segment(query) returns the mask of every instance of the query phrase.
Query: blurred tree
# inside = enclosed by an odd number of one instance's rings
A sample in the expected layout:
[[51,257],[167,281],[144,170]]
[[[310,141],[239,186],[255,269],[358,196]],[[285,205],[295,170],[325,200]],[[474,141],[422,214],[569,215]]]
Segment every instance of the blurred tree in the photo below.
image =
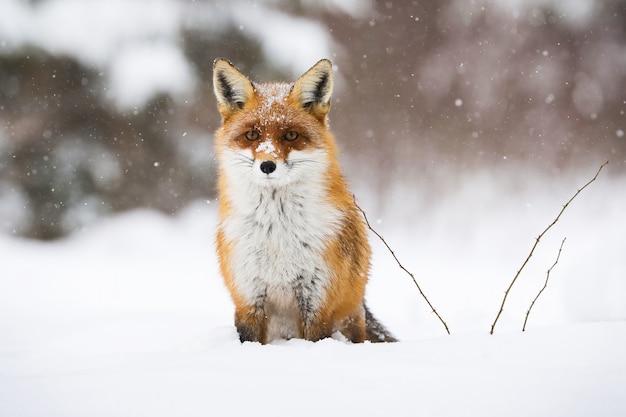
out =
[[[15,234],[46,239],[59,237],[83,226],[104,213],[146,206],[172,213],[194,199],[213,199],[214,178],[211,134],[219,124],[211,83],[212,61],[219,56],[228,57],[256,80],[297,78],[284,59],[299,51],[276,48],[300,48],[313,51],[314,45],[325,44],[338,70],[330,122],[352,171],[384,193],[391,181],[427,182],[441,175],[497,163],[505,158],[550,170],[570,167],[590,158],[612,159],[612,171],[623,170],[626,151],[626,97],[626,0],[506,2],[502,0],[392,1],[383,0],[356,2],[267,0],[254,2],[176,2],[150,3],[171,12],[179,32],[169,30],[196,75],[194,90],[184,96],[157,90],[145,104],[131,109],[117,107],[110,94],[108,66],[28,41],[16,42],[0,40],[0,218],[0,227]],[[136,28],[126,31],[148,47],[165,36],[150,26],[145,34]],[[278,39],[275,24],[288,26],[294,39]],[[45,1],[19,4],[24,10],[49,4]],[[120,38],[113,36],[114,48],[122,48]],[[297,67],[309,67],[319,56]],[[305,32],[304,21],[315,23]],[[158,23],[163,15],[151,13]]]
[[[397,2],[377,1],[375,12],[368,21],[348,21],[337,16],[328,16],[326,20],[336,36],[350,46],[350,53],[342,57],[342,70],[349,83],[339,105],[349,110],[338,111],[344,118],[349,112],[350,118],[333,120],[335,129],[352,132],[347,137],[368,138],[378,144],[375,157],[390,167],[406,165],[401,160],[430,158],[433,149],[440,159],[462,165],[480,165],[506,157],[512,158],[540,159],[543,164],[567,165],[590,152],[608,155],[619,155],[616,162],[622,164],[626,143],[620,133],[624,128],[625,95],[615,92],[626,91],[625,1],[593,2],[588,16],[573,22],[556,10],[558,2],[536,3],[536,7],[522,7],[518,10],[496,1]],[[350,152],[369,152],[369,147],[355,144]],[[379,146],[386,141],[390,146]]]

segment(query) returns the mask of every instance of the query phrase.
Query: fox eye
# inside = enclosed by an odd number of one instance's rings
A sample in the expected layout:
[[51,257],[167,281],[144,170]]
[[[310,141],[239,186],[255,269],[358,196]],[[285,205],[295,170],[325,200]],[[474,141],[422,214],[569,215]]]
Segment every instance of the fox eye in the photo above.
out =
[[295,141],[299,136],[298,132],[294,131],[290,131],[283,135],[283,139],[287,141]]
[[259,134],[257,131],[253,130],[249,131],[248,130],[245,134],[245,138],[249,141],[254,141],[258,139],[259,138]]

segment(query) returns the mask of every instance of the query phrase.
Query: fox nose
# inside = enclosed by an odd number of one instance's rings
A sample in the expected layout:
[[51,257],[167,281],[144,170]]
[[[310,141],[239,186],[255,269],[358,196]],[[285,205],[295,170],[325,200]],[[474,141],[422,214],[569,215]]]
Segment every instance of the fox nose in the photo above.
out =
[[268,160],[261,162],[260,168],[263,173],[268,174],[274,172],[276,168],[276,164],[272,161]]

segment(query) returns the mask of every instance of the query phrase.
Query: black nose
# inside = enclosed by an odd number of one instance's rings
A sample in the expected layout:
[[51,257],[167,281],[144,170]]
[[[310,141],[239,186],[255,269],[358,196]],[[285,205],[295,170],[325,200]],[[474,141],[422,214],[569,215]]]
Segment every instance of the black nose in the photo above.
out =
[[261,171],[266,174],[269,174],[275,171],[276,167],[276,164],[272,161],[266,160],[268,161],[263,161],[260,166]]

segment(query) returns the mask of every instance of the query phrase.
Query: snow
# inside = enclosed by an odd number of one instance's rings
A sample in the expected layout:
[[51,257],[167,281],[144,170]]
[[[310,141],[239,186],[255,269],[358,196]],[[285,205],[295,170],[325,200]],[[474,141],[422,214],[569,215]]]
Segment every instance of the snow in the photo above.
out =
[[[372,237],[374,256],[367,301],[375,314],[401,339],[401,343],[352,345],[334,338],[314,343],[301,340],[282,341],[266,346],[239,343],[232,321],[233,306],[219,276],[213,242],[217,206],[212,202],[197,202],[173,219],[149,210],[139,210],[104,219],[66,239],[51,244],[1,236],[2,270],[0,285],[0,416],[244,415],[255,413],[274,415],[407,415],[625,416],[626,352],[626,267],[623,261],[625,199],[622,179],[602,174],[565,212],[561,221],[547,234],[511,296],[494,335],[487,334],[503,292],[531,246],[532,240],[548,223],[573,192],[589,178],[569,175],[556,182],[540,176],[514,188],[486,173],[469,175],[407,222],[401,209],[373,209],[374,198],[362,192],[361,202],[406,267],[413,271],[428,297],[452,329],[449,337],[424,304],[409,278],[395,265],[388,252]],[[559,263],[552,271],[550,283],[531,313],[526,333],[520,332],[525,310],[545,279],[546,269],[554,262],[563,234],[568,236]],[[421,207],[405,198],[403,206]]]
[[587,23],[596,8],[599,7],[599,3],[593,0],[495,0],[495,4],[500,6],[504,10],[509,12],[514,11],[515,15],[519,15],[519,10],[524,8],[532,10],[534,14],[538,14],[541,19],[545,18],[540,8],[545,7],[554,8],[555,14],[572,26],[579,27]]
[[332,11],[337,10],[349,15],[356,19],[363,19],[371,15],[375,11],[374,2],[371,0],[303,0],[303,2],[308,8],[325,10],[328,11]]
[[[282,67],[290,71],[294,78],[304,73],[314,63],[322,57],[330,57],[330,51],[336,51],[341,48],[334,43],[328,31],[320,22],[294,17],[258,3],[255,3],[245,9],[245,13],[233,13],[232,18],[238,23],[241,30],[259,40],[265,56],[271,56],[275,65]],[[263,24],[256,24],[250,22],[263,22]]]
[[169,93],[181,100],[191,92],[195,82],[195,75],[181,50],[170,42],[150,42],[144,45],[133,45],[125,48],[118,53],[117,59],[111,70],[111,84],[109,93],[111,98],[119,108],[129,110],[141,106],[152,98],[158,92]]
[[276,157],[276,149],[273,143],[269,140],[265,140],[265,141],[259,143],[259,144],[256,149],[257,154],[258,153],[262,152],[266,154],[266,155],[270,155]]
[[86,66],[100,68],[107,79],[116,97],[111,97],[124,111],[143,104],[159,92],[170,92],[176,97],[182,93],[192,91],[196,78],[178,46],[180,23],[183,12],[179,3],[169,0],[136,0],[131,2],[123,0],[50,0],[33,4],[17,0],[3,0],[0,16],[0,52],[4,53],[30,45],[37,46],[52,54],[63,55],[76,58]]
[[118,47],[125,42],[145,41],[151,39],[169,39],[177,35],[179,9],[175,2],[170,0],[137,0],[130,2],[122,0],[51,0],[31,4],[17,0],[3,0],[2,5],[6,12],[0,18],[0,33],[8,48],[18,48],[26,44],[38,45],[52,53],[76,57],[86,64],[102,64],[115,57]]
[[[180,2],[172,0],[49,0],[32,4],[18,0],[0,0],[0,54],[6,54],[28,46],[35,46],[51,54],[73,57],[86,66],[98,69],[107,82],[107,95],[123,112],[142,106],[159,93],[168,93],[177,98],[190,95],[198,83],[197,75],[185,56],[182,47],[184,30],[193,27],[207,31],[216,30],[215,36],[232,22],[248,35],[259,39],[263,52],[280,66],[298,76],[322,57],[332,57],[331,50],[340,50],[322,24],[310,19],[297,18],[260,3],[252,5],[246,1],[219,3]],[[331,0],[326,7],[343,9],[356,14],[356,5],[347,4],[343,6]],[[366,10],[364,2],[359,10]]]
[[0,232],[11,232],[16,229],[22,228],[32,221],[32,214],[28,208],[28,197],[20,190],[15,188],[8,182],[0,181],[0,220]]
[[621,323],[571,327],[525,335],[455,337],[390,345],[370,345],[352,346],[329,340],[315,344],[295,340],[276,346],[239,345],[232,342],[233,335],[225,331],[212,334],[219,342],[201,351],[176,349],[156,354],[103,355],[96,358],[56,355],[42,364],[40,359],[28,364],[28,371],[0,391],[7,415],[116,416],[120,415],[183,416],[224,415],[382,415],[390,413],[397,416],[436,415],[586,416],[590,415],[619,416],[625,411],[623,393],[625,367],[623,362],[612,362],[623,353],[626,328]]

